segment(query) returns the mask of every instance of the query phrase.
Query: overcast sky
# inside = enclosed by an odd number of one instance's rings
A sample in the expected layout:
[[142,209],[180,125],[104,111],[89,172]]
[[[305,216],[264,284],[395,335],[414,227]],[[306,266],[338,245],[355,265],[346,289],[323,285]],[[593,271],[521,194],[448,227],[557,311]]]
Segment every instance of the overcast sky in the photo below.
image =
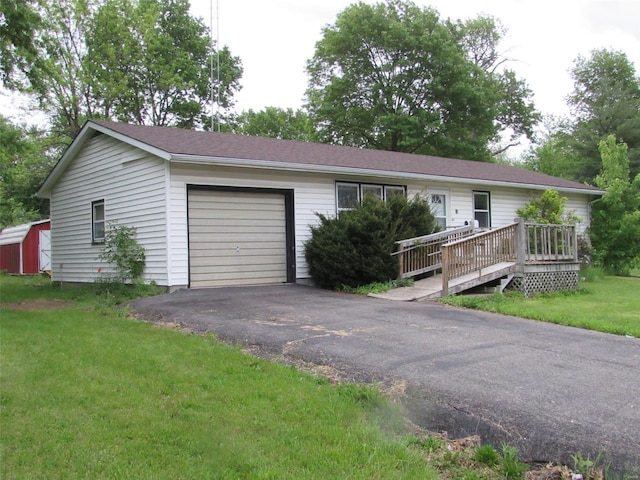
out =
[[[567,114],[565,99],[573,85],[568,71],[577,55],[588,56],[593,48],[606,48],[624,51],[640,73],[640,0],[416,0],[416,4],[434,7],[444,18],[469,19],[483,13],[498,18],[509,30],[501,48],[512,61],[510,65],[534,92],[535,105],[544,114]],[[259,110],[267,106],[298,109],[302,104],[307,82],[304,62],[313,56],[315,43],[320,39],[322,26],[334,23],[338,13],[354,2],[347,0],[191,0],[193,14],[202,18],[208,26],[213,26],[213,35],[235,55],[241,58],[244,68],[242,89],[236,97],[236,110],[254,109]],[[18,100],[0,96],[0,111],[30,123],[34,118],[28,113],[17,114]]]
[[[600,48],[622,50],[640,71],[640,0],[416,0],[417,5],[432,6],[445,18],[466,19],[485,14],[498,18],[509,30],[501,48],[513,61],[510,65],[534,92],[536,105],[543,114],[566,114],[565,97],[574,87],[568,71],[577,55],[589,56],[591,49]],[[228,45],[232,53],[241,58],[244,68],[241,91],[237,96],[237,110],[252,109],[259,110],[267,106],[299,108],[302,104],[308,79],[304,71],[306,60],[313,56],[315,43],[321,38],[321,27],[334,23],[338,13],[356,1],[342,0],[191,0],[193,14],[202,17],[207,25],[213,25],[213,35],[219,37],[220,44]],[[379,3],[368,0],[364,3]]]

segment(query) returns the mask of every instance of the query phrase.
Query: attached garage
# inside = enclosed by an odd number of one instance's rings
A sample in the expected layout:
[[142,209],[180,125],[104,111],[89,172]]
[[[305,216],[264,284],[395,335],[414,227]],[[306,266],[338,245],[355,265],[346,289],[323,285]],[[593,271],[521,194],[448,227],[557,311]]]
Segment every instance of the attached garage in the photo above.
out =
[[190,184],[188,191],[189,282],[191,288],[230,285],[249,285],[291,282],[295,281],[292,220],[293,214],[293,191],[283,190],[194,186]]

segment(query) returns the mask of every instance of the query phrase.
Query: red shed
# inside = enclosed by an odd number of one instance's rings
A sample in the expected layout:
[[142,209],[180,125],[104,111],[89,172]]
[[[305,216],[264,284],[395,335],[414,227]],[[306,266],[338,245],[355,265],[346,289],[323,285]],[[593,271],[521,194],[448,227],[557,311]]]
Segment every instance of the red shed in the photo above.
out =
[[16,274],[35,274],[46,271],[51,270],[51,258],[50,235],[51,223],[49,219],[5,228],[0,233],[0,271]]

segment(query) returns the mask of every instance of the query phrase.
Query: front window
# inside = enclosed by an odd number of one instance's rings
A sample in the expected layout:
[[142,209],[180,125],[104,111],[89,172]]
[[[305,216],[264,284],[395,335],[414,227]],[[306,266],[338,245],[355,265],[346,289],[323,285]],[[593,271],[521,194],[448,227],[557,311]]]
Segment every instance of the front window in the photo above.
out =
[[100,200],[92,202],[92,243],[104,243],[105,237],[105,207],[104,200]]
[[399,194],[406,195],[406,190],[404,186],[390,185],[364,184],[340,182],[336,184],[337,213],[352,209],[361,202],[364,197],[371,195],[381,200],[386,201],[393,196]]
[[490,228],[491,226],[490,194],[487,192],[473,191],[474,219],[478,222],[479,228]]

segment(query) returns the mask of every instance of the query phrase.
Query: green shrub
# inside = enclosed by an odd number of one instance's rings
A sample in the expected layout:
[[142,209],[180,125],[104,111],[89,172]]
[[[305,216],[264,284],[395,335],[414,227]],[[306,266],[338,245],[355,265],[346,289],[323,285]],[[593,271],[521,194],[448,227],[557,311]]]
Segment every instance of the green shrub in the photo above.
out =
[[136,231],[135,227],[120,225],[114,223],[110,223],[105,234],[105,240],[103,252],[98,257],[98,259],[113,265],[116,271],[114,278],[107,279],[110,281],[124,283],[129,280],[134,282],[142,276],[146,261],[144,249],[135,239]]
[[354,210],[341,212],[337,217],[329,217],[319,214],[320,224],[311,228],[311,239],[306,243],[305,255],[311,275],[318,286],[329,289],[354,288],[376,282],[386,282],[397,277],[398,271],[398,262],[392,255],[395,241],[435,232],[436,223],[427,202],[423,198],[415,197],[411,201],[400,195],[392,196],[386,203],[368,195]]

